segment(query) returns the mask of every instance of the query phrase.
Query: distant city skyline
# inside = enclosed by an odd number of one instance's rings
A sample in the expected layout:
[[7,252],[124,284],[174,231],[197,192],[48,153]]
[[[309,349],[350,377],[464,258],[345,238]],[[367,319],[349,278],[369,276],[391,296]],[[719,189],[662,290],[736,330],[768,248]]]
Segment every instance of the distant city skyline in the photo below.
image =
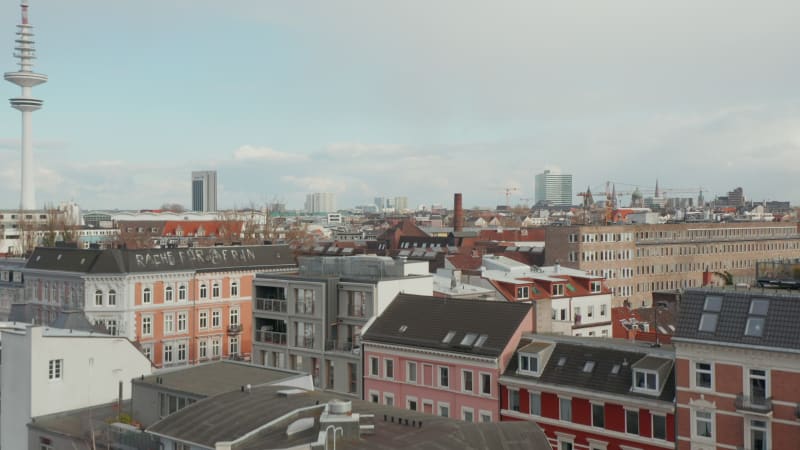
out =
[[[31,22],[36,28],[37,70],[49,75],[48,83],[36,88],[36,96],[48,102],[35,116],[36,206],[74,199],[85,209],[145,209],[175,202],[191,208],[191,167],[217,170],[219,209],[280,202],[301,210],[307,192],[333,192],[340,207],[371,204],[374,197],[398,191],[410,204],[451,204],[452,192],[463,192],[465,207],[504,205],[506,188],[513,187],[512,206],[534,196],[534,175],[550,168],[573,174],[573,195],[589,186],[597,196],[606,180],[648,188],[658,179],[664,189],[688,190],[703,187],[706,201],[742,185],[748,199],[800,201],[800,185],[794,182],[800,158],[800,90],[795,88],[800,70],[800,34],[795,25],[800,3],[779,0],[739,6],[716,0],[701,5],[685,0],[653,5],[630,0],[578,5],[510,1],[468,5],[458,1],[381,3],[352,0],[316,5],[267,1],[161,1],[30,0]],[[17,208],[20,197],[20,113],[7,106],[0,109],[0,208]],[[20,2],[0,3],[0,72],[17,68],[12,55]],[[0,100],[18,96],[18,87],[3,82]]]

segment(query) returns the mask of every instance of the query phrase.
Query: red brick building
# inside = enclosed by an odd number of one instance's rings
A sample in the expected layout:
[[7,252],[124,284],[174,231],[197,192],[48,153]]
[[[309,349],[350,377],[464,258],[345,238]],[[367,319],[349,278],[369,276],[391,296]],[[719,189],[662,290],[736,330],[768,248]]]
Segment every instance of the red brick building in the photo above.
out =
[[589,449],[594,450],[650,450],[675,448],[675,409],[673,401],[675,393],[673,353],[669,350],[608,339],[592,339],[543,335],[527,335],[520,341],[520,345],[500,381],[501,403],[501,420],[525,420],[537,423],[544,431],[554,449],[563,450]]

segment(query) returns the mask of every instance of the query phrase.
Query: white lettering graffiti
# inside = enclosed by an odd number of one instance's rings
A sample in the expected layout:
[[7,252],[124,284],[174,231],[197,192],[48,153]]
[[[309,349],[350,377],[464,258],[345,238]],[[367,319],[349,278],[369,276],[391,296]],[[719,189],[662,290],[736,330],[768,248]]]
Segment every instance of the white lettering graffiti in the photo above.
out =
[[254,250],[249,248],[237,249],[224,249],[208,248],[206,249],[170,250],[161,251],[155,250],[142,253],[138,253],[134,255],[136,265],[141,268],[167,266],[173,267],[177,265],[184,265],[188,263],[190,266],[199,265],[208,265],[215,266],[229,262],[236,263],[252,262],[256,260],[256,256]]

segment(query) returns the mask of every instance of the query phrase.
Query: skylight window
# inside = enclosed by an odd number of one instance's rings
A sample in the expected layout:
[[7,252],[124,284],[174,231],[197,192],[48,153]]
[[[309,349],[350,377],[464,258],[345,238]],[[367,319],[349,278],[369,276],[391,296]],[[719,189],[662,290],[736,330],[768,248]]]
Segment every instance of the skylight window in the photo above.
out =
[[558,361],[557,364],[559,367],[563,367],[565,365],[566,361],[567,358],[565,356],[561,356]]
[[402,325],[399,329],[400,334],[401,333],[404,333],[407,329],[408,327],[406,325]]
[[484,345],[488,338],[488,335],[484,334],[483,334],[481,335],[480,335],[474,345],[474,347],[481,347]]
[[763,337],[765,320],[768,311],[769,303],[768,299],[753,299],[750,304],[748,321],[747,319],[745,330],[745,335],[755,337]]
[[766,316],[768,311],[769,301],[766,299],[752,299],[750,306],[749,314],[762,316]]
[[460,345],[465,346],[472,346],[478,337],[478,335],[479,334],[470,332],[465,335],[462,339],[460,343]]
[[611,373],[615,375],[619,373],[620,369],[620,364],[614,364],[612,368]]
[[586,361],[582,370],[586,373],[591,373],[593,370],[595,366],[595,362],[593,361]]
[[449,344],[455,336],[456,332],[451,330],[451,331],[448,332],[444,338],[443,337],[442,343]]
[[712,333],[716,331],[718,320],[718,314],[721,310],[722,304],[722,296],[706,296],[704,304],[703,313],[701,316],[699,327],[698,326],[699,331],[708,332]]

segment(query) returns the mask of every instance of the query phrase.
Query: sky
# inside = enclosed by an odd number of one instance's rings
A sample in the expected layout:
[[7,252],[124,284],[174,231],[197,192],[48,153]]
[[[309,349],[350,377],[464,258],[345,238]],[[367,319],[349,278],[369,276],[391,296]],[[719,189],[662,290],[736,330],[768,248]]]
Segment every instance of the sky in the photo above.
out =
[[[217,169],[220,207],[242,207],[276,201],[301,209],[307,192],[334,192],[340,208],[372,203],[374,197],[408,196],[410,206],[452,203],[452,193],[463,192],[465,207],[504,205],[506,188],[513,188],[511,204],[533,201],[534,175],[551,168],[573,175],[573,193],[603,190],[606,181],[616,182],[617,190],[652,189],[656,180],[674,196],[693,196],[702,188],[707,199],[741,186],[749,199],[800,201],[800,28],[800,2],[793,0],[740,1],[712,0],[499,1],[454,0],[385,2],[350,0],[325,1],[211,0],[30,0],[30,21],[36,27],[37,71],[49,75],[49,82],[33,89],[45,106],[33,116],[37,205],[74,200],[84,209],[144,209],[171,203],[190,205],[190,171]],[[0,209],[20,205],[20,113],[7,106],[0,108]],[[12,47],[20,12],[17,0],[0,2],[0,71],[15,71]],[[2,81],[0,98],[17,97],[20,88]]]

